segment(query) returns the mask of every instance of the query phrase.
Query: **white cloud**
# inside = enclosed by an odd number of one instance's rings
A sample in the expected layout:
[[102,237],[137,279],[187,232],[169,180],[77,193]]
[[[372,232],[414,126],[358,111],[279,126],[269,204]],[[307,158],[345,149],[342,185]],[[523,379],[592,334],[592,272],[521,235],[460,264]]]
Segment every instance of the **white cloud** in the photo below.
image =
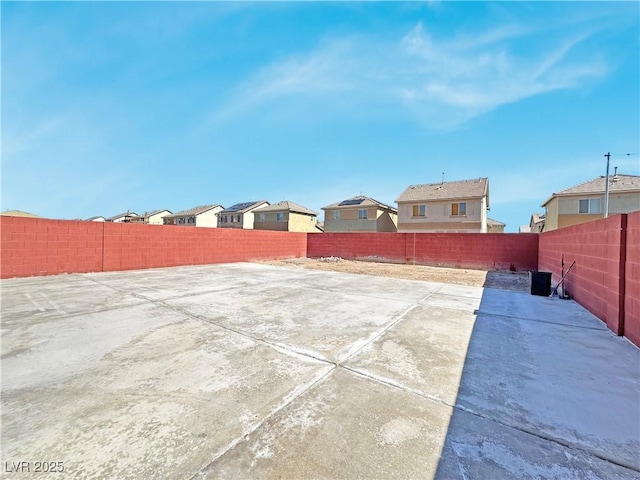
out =
[[217,112],[216,120],[240,116],[264,104],[290,98],[323,100],[323,105],[335,109],[343,102],[352,107],[354,103],[365,106],[380,104],[397,105],[399,115],[410,115],[430,129],[454,128],[497,107],[556,90],[580,87],[590,80],[604,76],[609,69],[603,59],[594,54],[589,58],[574,58],[573,51],[593,33],[583,33],[552,41],[546,38],[533,53],[518,53],[518,42],[524,37],[533,42],[544,34],[512,25],[502,26],[472,35],[442,40],[431,34],[419,23],[401,38],[386,43],[377,38],[353,37],[324,41],[312,51],[271,64],[238,87],[232,99]]

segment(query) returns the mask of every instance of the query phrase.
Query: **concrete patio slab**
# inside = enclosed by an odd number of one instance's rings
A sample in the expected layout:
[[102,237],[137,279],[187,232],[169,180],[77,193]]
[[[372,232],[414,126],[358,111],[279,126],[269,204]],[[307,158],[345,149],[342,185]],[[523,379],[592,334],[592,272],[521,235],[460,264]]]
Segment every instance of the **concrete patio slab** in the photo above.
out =
[[[67,474],[79,478],[179,478],[190,477],[276,410],[300,389],[320,378],[333,368],[309,357],[283,353],[247,338],[196,320],[176,320],[173,324],[147,326],[143,333],[128,339],[121,338],[111,344],[110,352],[100,351],[92,358],[73,358],[76,368],[73,376],[41,378],[25,368],[21,375],[30,381],[14,378],[13,371],[25,366],[3,362],[3,454],[7,460],[46,458],[65,462]],[[37,364],[40,375],[61,370],[56,357],[47,364]]]
[[419,392],[423,395],[440,401],[451,406],[455,405],[469,345],[477,317],[471,313],[434,306],[420,305],[407,314],[400,323],[380,337],[363,348],[360,352],[344,364],[361,374],[381,379],[386,382],[409,388]]
[[[638,478],[640,442],[640,354],[637,348],[600,327],[599,321],[572,302],[483,288],[250,264],[234,264],[7,280],[0,282],[2,306],[2,462],[4,478],[32,478],[14,468],[18,462],[63,461],[66,471],[52,478],[461,478]],[[42,310],[27,300],[42,298]]]
[[182,311],[208,319],[217,324],[268,342],[289,347],[321,359],[336,361],[349,352],[353,346],[362,344],[391,322],[405,313],[412,305],[407,302],[365,296],[322,291],[275,283],[276,284],[254,286],[246,291],[233,290],[222,293],[210,293],[199,296],[167,300],[168,305],[179,307]]
[[494,289],[484,289],[482,296],[482,301],[476,313],[497,316],[511,317],[517,319],[534,320],[592,329],[607,330],[606,325],[592,314],[573,301],[566,301],[556,297],[533,296],[519,292]]
[[442,447],[446,438],[451,408],[403,391],[342,370],[338,370],[286,407],[237,447],[209,466],[197,478],[360,478],[433,478],[437,469]]
[[128,292],[121,292],[100,284],[78,275],[61,275],[53,277],[48,277],[13,279],[9,282],[2,282],[2,324],[3,328],[24,326],[24,317],[30,318],[29,324],[41,322],[47,322],[71,315],[79,315],[98,311],[115,309],[145,303],[145,299],[140,299]]

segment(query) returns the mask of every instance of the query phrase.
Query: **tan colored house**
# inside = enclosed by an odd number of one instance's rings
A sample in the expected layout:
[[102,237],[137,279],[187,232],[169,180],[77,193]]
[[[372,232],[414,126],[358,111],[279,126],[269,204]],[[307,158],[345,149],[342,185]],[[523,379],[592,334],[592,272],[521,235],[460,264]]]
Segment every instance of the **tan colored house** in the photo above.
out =
[[487,218],[487,233],[504,233],[504,230],[506,226],[506,224],[490,218]]
[[[545,217],[544,231],[549,231],[593,220],[604,217],[605,203],[605,177],[601,176],[553,194],[541,205],[546,208]],[[621,213],[627,213],[640,210],[640,176],[619,174],[615,173],[609,180],[609,215]]]
[[217,228],[217,214],[224,208],[218,204],[213,204],[196,207],[173,214],[162,216],[163,225],[196,226],[194,227]]
[[254,229],[254,211],[270,204],[265,200],[260,201],[255,201],[238,203],[230,207],[219,212],[218,217],[218,227],[223,228]]
[[331,204],[323,207],[325,219],[324,224],[324,232],[396,232],[398,218],[396,209],[390,206],[369,197],[363,196],[358,196],[352,198]]
[[253,211],[254,217],[254,229],[261,230],[272,230],[296,232],[313,232],[317,231],[317,212],[314,211],[290,201],[282,201],[277,203],[259,208]]
[[143,215],[140,215],[131,219],[131,223],[140,223],[156,225],[164,225],[163,219],[165,216],[173,214],[169,210],[163,209],[165,210],[157,210],[145,212]]
[[396,201],[398,205],[398,232],[438,232],[485,233],[489,231],[487,223],[487,212],[489,208],[489,182],[487,177],[478,179],[415,185],[410,185],[400,196]]
[[128,211],[124,213],[123,213],[110,217],[106,219],[107,222],[122,223],[127,223],[131,222],[132,218],[138,216],[137,213]]

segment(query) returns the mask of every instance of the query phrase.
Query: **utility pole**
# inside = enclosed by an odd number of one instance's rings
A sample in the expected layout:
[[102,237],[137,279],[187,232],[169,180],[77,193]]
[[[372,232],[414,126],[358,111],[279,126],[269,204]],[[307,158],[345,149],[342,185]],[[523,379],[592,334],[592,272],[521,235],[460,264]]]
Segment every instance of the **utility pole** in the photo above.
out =
[[609,204],[609,175],[610,157],[611,155],[609,151],[608,153],[604,155],[607,159],[606,169],[605,184],[605,189],[604,210],[604,218],[608,218]]

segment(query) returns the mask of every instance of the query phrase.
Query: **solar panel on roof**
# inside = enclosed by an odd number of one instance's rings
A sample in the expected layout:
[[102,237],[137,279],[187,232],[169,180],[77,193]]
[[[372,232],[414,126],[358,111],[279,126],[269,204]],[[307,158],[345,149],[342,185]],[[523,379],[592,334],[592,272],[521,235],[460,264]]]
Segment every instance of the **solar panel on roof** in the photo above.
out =
[[348,199],[350,200],[346,200],[339,203],[339,206],[344,206],[359,205],[365,200],[363,199]]
[[256,202],[242,202],[244,203],[239,203],[232,206],[226,209],[226,212],[236,212],[244,209],[254,204]]

